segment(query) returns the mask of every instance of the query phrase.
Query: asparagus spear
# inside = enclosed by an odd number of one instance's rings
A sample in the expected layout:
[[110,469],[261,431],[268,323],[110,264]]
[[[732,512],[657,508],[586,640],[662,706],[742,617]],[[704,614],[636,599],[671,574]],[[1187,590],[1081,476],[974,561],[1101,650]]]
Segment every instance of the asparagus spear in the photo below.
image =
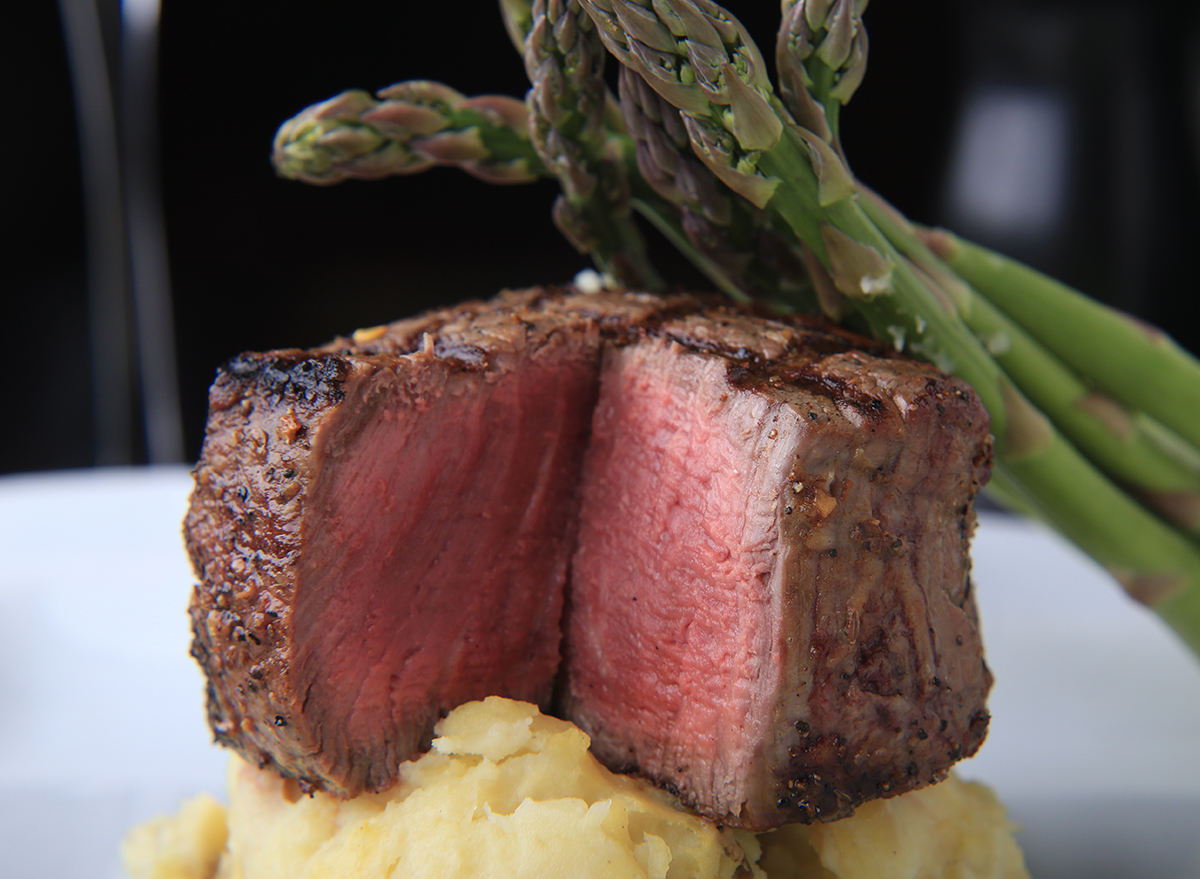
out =
[[1066,436],[1093,462],[1116,481],[1134,491],[1157,512],[1193,536],[1200,536],[1200,458],[1186,452],[1182,444],[1169,445],[1162,441],[1163,432],[1137,412],[1097,390],[1001,309],[951,274],[912,226],[873,193],[866,193],[862,206],[890,239],[927,277],[929,285],[958,291],[947,297],[959,304],[959,313],[966,325],[981,339],[1002,367]]
[[782,99],[797,124],[815,133],[836,148],[842,154],[839,132],[840,107],[849,101],[865,75],[867,60],[867,33],[861,18],[868,0],[782,0],[783,13],[776,44],[776,62]]
[[602,271],[626,285],[657,290],[664,283],[650,263],[641,234],[632,219],[629,183],[618,145],[611,144],[605,123],[608,96],[603,77],[606,54],[589,18],[580,12],[577,0],[533,0],[523,50],[526,69],[533,86],[525,100],[529,108],[531,141],[543,163],[557,178],[563,191],[554,204],[553,216],[559,228],[581,253],[594,254]]
[[[467,98],[445,85],[423,81],[399,83],[379,92],[380,101],[361,91],[350,91],[308,108],[279,128],[272,161],[283,176],[319,184],[415,173],[440,165],[454,165],[493,182],[527,182],[542,176],[556,178],[564,189],[553,210],[558,227],[581,251],[591,253],[600,269],[630,286],[654,288],[661,283],[646,257],[641,238],[628,213],[633,207],[697,265],[717,288],[736,299],[745,300],[749,289],[770,300],[805,300],[807,275],[796,246],[770,228],[756,228],[743,203],[727,192],[695,158],[678,175],[678,186],[664,186],[663,170],[647,158],[644,140],[662,136],[661,119],[650,119],[632,98],[623,104],[626,115],[641,120],[642,143],[624,134],[622,118],[601,79],[603,52],[597,43],[589,49],[590,19],[580,28],[575,2],[503,0],[502,9],[511,39],[520,47],[534,85],[526,99],[527,113],[512,98]],[[639,166],[657,175],[655,184],[640,177]],[[736,243],[719,226],[732,227]]]
[[1102,304],[1029,267],[942,230],[924,230],[925,241],[947,264],[1063,359],[1117,399],[1154,417],[1194,445],[1200,447],[1200,364],[1162,332]]
[[643,179],[666,201],[679,207],[683,230],[696,249],[727,271],[738,286],[740,299],[760,298],[778,302],[803,302],[810,311],[815,307],[803,256],[792,243],[769,225],[769,217],[728,190],[690,150],[687,130],[678,110],[658,96],[646,83],[626,66],[619,73],[620,102],[626,127],[635,144],[637,165]]
[[[526,99],[532,110],[531,124],[540,155],[563,186],[565,195],[555,203],[554,216],[557,226],[583,252],[591,252],[599,267],[620,280],[625,280],[608,265],[597,240],[585,241],[589,196],[595,196],[595,173],[587,165],[603,167],[617,194],[620,231],[611,236],[617,240],[637,234],[628,217],[628,206],[639,212],[719,288],[733,299],[746,299],[739,274],[709,236],[699,235],[697,221],[657,187],[640,177],[634,168],[640,146],[625,135],[624,114],[607,90],[602,77],[605,54],[589,18],[582,15],[577,0],[536,0],[499,0],[507,35],[524,59],[532,87]],[[602,226],[608,226],[601,194],[594,212]],[[560,125],[551,145],[545,132],[556,120]],[[557,45],[561,38],[576,50],[572,53]],[[607,130],[601,137],[596,123],[603,121]],[[577,113],[576,102],[581,100],[586,114]],[[601,138],[605,157],[599,159]]]
[[[1027,268],[941,231],[925,230],[923,242],[907,221],[869,190],[863,206],[893,243],[930,275],[930,284],[953,288],[962,319],[1075,444],[1110,475],[1134,489],[1157,510],[1193,534],[1200,533],[1200,459],[1184,444],[1163,440],[1163,430],[1131,409],[1147,396],[1149,373],[1160,371],[1173,377],[1172,394],[1154,394],[1149,406],[1191,429],[1193,442],[1200,442],[1200,366],[1168,341],[1137,331],[1112,311]],[[861,80],[866,60],[866,32],[860,17],[867,3],[856,0],[786,0],[776,48],[782,91],[793,111],[807,114],[818,127],[831,120],[826,138],[841,150],[836,137],[837,113]],[[1090,341],[1096,338],[1116,339],[1139,369],[1112,366],[1124,362]],[[954,276],[932,250],[947,258],[992,300],[983,300]],[[1071,370],[1072,365],[1111,393],[1116,399],[1100,394]],[[1084,333],[1081,321],[1090,321]]]
[[[586,11],[594,17],[609,50],[682,113],[693,150],[721,181],[755,205],[775,212],[814,255],[876,334],[931,359],[950,371],[964,372],[998,414],[998,435],[1005,436],[998,367],[976,338],[958,322],[952,306],[941,301],[910,271],[858,205],[854,182],[829,146],[793,124],[768,88],[761,56],[745,28],[714,3],[671,0],[645,7],[629,0],[581,0]],[[672,13],[660,19],[655,16],[660,6]]]
[[377,100],[364,91],[349,91],[307,108],[281,126],[274,141],[272,161],[280,175],[317,184],[330,184],[353,178],[368,179],[421,172],[437,165],[452,165],[493,184],[530,182],[545,170],[530,145],[526,128],[527,112],[523,102],[504,96],[466,97],[446,85],[429,81],[405,81],[381,90]]

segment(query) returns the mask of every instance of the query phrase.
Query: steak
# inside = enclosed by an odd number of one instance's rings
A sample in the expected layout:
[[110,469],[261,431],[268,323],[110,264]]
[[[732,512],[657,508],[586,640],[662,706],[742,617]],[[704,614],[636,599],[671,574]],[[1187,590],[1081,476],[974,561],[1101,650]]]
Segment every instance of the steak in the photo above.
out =
[[434,723],[457,704],[493,694],[531,701],[579,723],[604,763],[651,778],[710,819],[751,829],[843,816],[861,801],[930,783],[979,746],[988,724],[984,703],[991,679],[983,659],[968,572],[974,495],[987,478],[991,451],[986,414],[967,385],[815,319],[769,317],[691,297],[539,290],[512,293],[357,333],[316,349],[241,355],[219,372],[184,534],[199,581],[190,604],[194,655],[207,674],[209,720],[218,741],[310,788],[347,796],[390,787],[400,764],[428,747]]
[[347,796],[388,788],[400,763],[427,749],[435,722],[459,703],[496,694],[547,705],[557,671],[563,591],[576,521],[575,487],[595,396],[599,336],[596,322],[524,306],[531,297],[512,296],[488,306],[476,304],[357,334],[317,350],[242,355],[223,368],[211,389],[209,422],[185,526],[186,542],[200,580],[190,606],[194,655],[207,673],[209,720],[218,741],[307,785]]
[[582,484],[582,501],[565,642],[565,713],[592,737],[593,752],[610,767],[644,774],[676,793],[684,804],[721,823],[759,831],[790,822],[843,817],[864,800],[903,792],[942,778],[951,764],[979,748],[987,728],[985,700],[992,679],[984,662],[968,573],[974,496],[989,474],[991,450],[986,413],[970,389],[925,365],[851,348],[838,336],[731,315],[703,314],[665,322],[653,338],[607,350]]

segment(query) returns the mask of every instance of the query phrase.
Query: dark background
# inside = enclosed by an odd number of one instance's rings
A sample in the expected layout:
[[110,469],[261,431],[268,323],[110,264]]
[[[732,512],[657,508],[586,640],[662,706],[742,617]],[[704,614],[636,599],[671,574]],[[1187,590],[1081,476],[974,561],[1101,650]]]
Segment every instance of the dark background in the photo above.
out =
[[[525,93],[526,77],[491,0],[454,4],[378,2],[260,4],[166,0],[162,11],[157,99],[159,147],[137,165],[160,185],[167,246],[182,447],[173,457],[193,461],[202,439],[206,389],[218,364],[241,350],[318,344],[336,334],[388,321],[434,304],[492,294],[500,288],[566,280],[586,264],[557,233],[548,218],[555,186],[491,187],[453,171],[319,189],[275,178],[267,159],[277,125],[306,106],[348,88],[372,89],[412,77],[442,80],[466,93]],[[1197,132],[1197,3],[1041,3],[874,0],[865,17],[871,37],[870,72],[844,116],[843,140],[856,173],[917,221],[938,224],[954,220],[946,179],[958,122],[972,91],[986,84],[1039,89],[1061,97],[1071,122],[1065,209],[1057,226],[1034,236],[994,236],[990,242],[1104,299],[1164,326],[1193,351],[1200,347],[1192,300],[1197,286],[1193,262],[1200,229]],[[0,437],[0,472],[147,461],[136,356],[128,353],[129,442],[124,450],[98,452],[89,334],[87,237],[75,95],[59,11],[66,5],[39,0],[6,11],[5,62],[10,68],[4,141],[4,206],[17,227],[5,239],[4,324],[18,348],[8,362],[8,404]],[[779,4],[731,0],[727,3],[770,53]],[[111,75],[119,81],[119,5],[99,0]],[[697,277],[663,246],[658,258],[672,275],[689,284]]]

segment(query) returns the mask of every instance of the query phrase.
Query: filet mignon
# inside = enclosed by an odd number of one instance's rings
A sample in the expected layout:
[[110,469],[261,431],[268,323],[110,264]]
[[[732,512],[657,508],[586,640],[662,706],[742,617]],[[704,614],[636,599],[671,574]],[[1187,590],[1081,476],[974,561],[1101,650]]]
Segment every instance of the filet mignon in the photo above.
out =
[[498,694],[547,705],[558,666],[562,596],[574,531],[577,476],[594,401],[599,335],[594,321],[523,307],[529,296],[486,306],[477,304],[368,332],[312,352],[282,351],[234,358],[219,375],[210,394],[209,424],[184,530],[199,581],[191,605],[195,656],[208,674],[209,719],[218,741],[301,782],[348,796],[389,787],[399,764],[427,748],[435,721],[461,702]]
[[754,829],[847,814],[856,803],[933,781],[983,740],[988,685],[970,592],[968,551],[974,494],[986,479],[991,456],[986,415],[968,386],[842,331],[800,318],[774,319],[684,296],[532,290],[364,331],[315,350],[242,355],[225,366],[211,391],[209,424],[184,531],[199,579],[191,605],[195,656],[207,673],[210,722],[219,741],[307,786],[349,796],[390,786],[400,763],[427,748],[434,721],[460,702],[496,694],[549,705],[558,679],[560,712],[582,725],[604,762],[651,777],[710,818]]
[[968,575],[973,497],[988,477],[991,451],[986,413],[968,388],[920,363],[853,350],[837,336],[740,316],[703,314],[667,321],[649,339],[607,350],[582,485],[579,540],[573,564],[566,635],[566,713],[592,736],[592,749],[608,766],[640,772],[677,792],[683,802],[718,822],[760,831],[787,822],[841,817],[865,800],[938,781],[953,762],[977,750],[987,727],[984,701],[992,679],[984,663]]

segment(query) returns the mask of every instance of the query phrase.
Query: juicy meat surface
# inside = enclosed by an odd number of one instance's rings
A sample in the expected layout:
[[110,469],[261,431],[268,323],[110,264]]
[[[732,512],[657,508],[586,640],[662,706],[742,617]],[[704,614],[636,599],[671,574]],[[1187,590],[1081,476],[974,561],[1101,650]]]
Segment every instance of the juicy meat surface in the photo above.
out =
[[842,816],[863,800],[930,783],[983,740],[990,676],[983,662],[968,575],[973,500],[991,461],[986,413],[966,385],[842,331],[803,319],[771,319],[689,297],[532,290],[366,330],[314,350],[242,355],[221,371],[211,393],[209,424],[184,533],[199,580],[191,605],[195,655],[207,674],[210,722],[219,741],[305,785],[348,796],[389,787],[400,763],[427,747],[434,722],[462,701],[498,694],[555,706],[593,736],[593,750],[610,766],[650,777],[709,818],[752,829]]
[[599,339],[595,323],[540,313],[517,316],[510,304],[391,328],[390,335],[359,334],[362,344],[316,352],[279,352],[239,357],[220,374],[211,393],[209,426],[186,525],[187,542],[200,578],[191,606],[195,655],[208,674],[210,722],[219,741],[308,784],[346,795],[388,788],[399,764],[427,748],[435,722],[459,703],[497,694],[547,705],[558,666],[563,589],[575,523],[575,486],[593,403]]
[[992,679],[984,663],[969,578],[972,499],[988,475],[990,448],[986,414],[967,388],[923,365],[846,350],[815,334],[786,344],[752,325],[695,318],[665,324],[661,337],[607,351],[585,470],[567,630],[565,712],[592,736],[593,750],[609,766],[642,773],[677,793],[684,803],[719,822],[761,831],[788,821],[841,818],[866,799],[896,794],[941,778],[952,763],[976,751],[987,729],[985,698]]

